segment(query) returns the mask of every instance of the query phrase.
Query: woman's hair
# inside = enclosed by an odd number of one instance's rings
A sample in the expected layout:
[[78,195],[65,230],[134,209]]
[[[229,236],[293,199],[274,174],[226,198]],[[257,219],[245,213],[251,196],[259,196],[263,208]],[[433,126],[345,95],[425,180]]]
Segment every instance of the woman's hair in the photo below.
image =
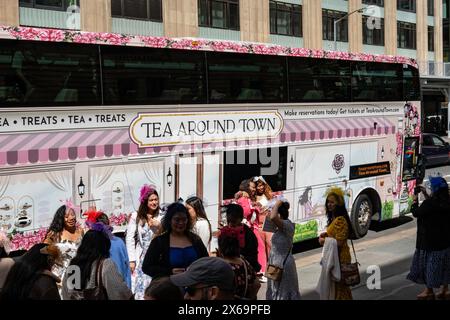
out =
[[8,257],[8,254],[7,254],[5,249],[2,247],[0,247],[0,259]]
[[57,242],[59,242],[59,239],[61,234],[64,229],[65,221],[65,216],[67,209],[66,205],[61,205],[57,210],[49,227],[45,238],[50,237],[52,241]]
[[250,184],[253,183],[252,178],[248,179],[246,179],[241,182],[239,186],[239,191],[243,191],[247,193],[252,201],[256,200],[250,189]]
[[[159,200],[159,195],[155,188],[150,188],[146,194],[142,197],[139,208],[137,212],[137,222],[143,221],[147,221],[147,214],[151,213],[150,212],[150,210],[148,207],[148,200],[151,195],[156,195]],[[157,215],[159,212],[160,208],[159,205],[154,214]]]
[[289,202],[283,202],[278,209],[278,214],[279,212],[280,216],[283,220],[287,220],[289,216],[289,212],[290,206]]
[[313,189],[309,186],[308,186],[300,197],[299,201],[301,205],[307,204],[306,203],[310,200],[312,199],[309,199],[309,192]]
[[151,281],[149,286],[145,290],[145,296],[150,297],[154,300],[167,301],[176,301],[183,300],[183,294],[179,287],[171,282],[169,277],[159,277]]
[[244,217],[244,212],[242,206],[241,206],[237,204],[229,204],[225,206],[224,207],[226,211],[226,215],[227,221],[232,221],[230,220],[238,221],[242,221]]
[[[336,205],[336,208],[334,213],[334,217],[336,218],[341,216],[344,217],[347,223],[349,230],[349,239],[355,239],[356,235],[353,229],[352,223],[351,223],[349,215],[344,203],[343,205],[339,204]],[[335,197],[338,201],[338,195],[334,194],[335,193],[331,193],[327,196],[325,205],[327,218],[327,226],[328,224],[329,226],[333,219],[333,213],[329,211],[328,210],[328,198],[331,196]]]
[[[185,203],[193,208],[197,216],[197,218],[199,217],[205,219],[208,223],[210,236],[208,241],[210,242],[212,238],[212,229],[211,224],[206,214],[206,212],[204,208],[203,201],[198,197],[195,196],[188,198]],[[192,224],[195,225],[195,221],[192,221]]]
[[171,282],[169,277],[160,277],[152,280],[150,284],[145,291],[145,296],[150,297],[154,300],[167,301],[172,301],[183,300],[183,294],[179,287]]
[[177,202],[170,204],[167,208],[167,209],[166,213],[161,221],[163,232],[169,232],[169,234],[172,230],[172,218],[173,218],[175,214],[180,213],[186,216],[187,220],[186,225],[185,234],[192,242],[193,238],[193,233],[191,232],[192,226],[192,222],[190,218],[189,214],[186,208],[183,204],[179,202]]
[[219,252],[221,253],[223,257],[227,257],[231,258],[240,256],[240,247],[238,238],[234,235],[221,233],[218,238]]
[[71,260],[70,265],[77,265],[80,269],[81,275],[81,289],[85,289],[90,278],[92,265],[95,261],[99,261],[103,259],[109,258],[110,254],[109,252],[111,244],[110,240],[106,234],[100,231],[88,230],[84,236],[78,249],[75,257]]
[[273,198],[272,191],[271,187],[270,186],[267,182],[262,180],[263,179],[257,179],[256,181],[253,181],[256,185],[257,188],[258,184],[260,184],[264,185],[264,194],[267,199],[270,200]]
[[42,243],[38,243],[31,248],[18,260],[17,260],[9,272],[2,290],[0,300],[27,300],[36,280],[40,277],[42,271],[51,269],[51,263],[46,254],[41,253],[41,250],[49,245]]

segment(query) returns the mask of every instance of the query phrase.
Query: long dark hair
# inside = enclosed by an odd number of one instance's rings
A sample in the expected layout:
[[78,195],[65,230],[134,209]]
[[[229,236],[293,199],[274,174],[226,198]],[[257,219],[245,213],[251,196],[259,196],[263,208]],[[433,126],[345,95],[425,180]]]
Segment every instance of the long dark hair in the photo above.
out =
[[0,259],[8,257],[8,255],[5,249],[3,248],[5,247],[0,247]]
[[[147,221],[147,216],[150,212],[150,210],[148,207],[148,200],[151,195],[156,195],[158,198],[158,202],[159,200],[159,195],[155,188],[154,190],[152,187],[152,191],[148,193],[145,197],[141,202],[139,208],[137,212],[137,221],[135,222],[139,223],[141,221]],[[153,217],[157,216],[158,215],[160,210],[160,206],[158,204],[158,207],[154,213],[153,212]]]
[[64,229],[65,221],[65,216],[67,208],[64,204],[62,206],[58,208],[48,229],[45,238],[51,238],[51,240],[55,242],[59,242],[59,239],[61,234]]
[[[211,224],[206,214],[206,212],[204,208],[203,201],[198,197],[195,196],[191,197],[186,200],[186,204],[191,206],[194,210],[196,213],[197,217],[199,217],[205,219],[208,223],[210,236],[208,242],[210,242],[212,238],[212,229]],[[195,225],[195,221],[193,221],[193,225]]]
[[328,208],[328,197],[330,196],[334,196],[338,200],[338,196],[334,194],[331,194],[327,197],[325,205],[327,218],[327,226],[330,225],[333,220],[333,215],[334,217],[335,218],[340,217],[344,217],[347,223],[349,229],[349,233],[348,238],[351,239],[356,239],[356,235],[349,217],[349,214],[345,206],[345,204],[341,205],[337,204],[336,208],[334,213],[329,211]]
[[40,250],[48,245],[43,243],[35,244],[32,248],[31,248],[17,261],[15,263],[9,272],[2,290],[0,300],[27,300],[36,280],[40,277],[42,271],[46,270],[50,270],[51,266],[47,255],[41,253]]
[[236,237],[228,235],[220,234],[218,239],[219,251],[222,256],[232,258],[241,256],[240,255],[240,248],[239,241]]
[[95,261],[99,261],[103,259],[109,258],[110,255],[109,252],[111,244],[110,240],[106,234],[99,231],[90,230],[86,232],[78,249],[75,257],[71,260],[70,265],[75,265],[80,268],[81,276],[81,289],[85,289],[90,278],[92,265]]
[[[245,191],[249,196],[252,201],[255,201],[256,199],[255,194],[254,196],[250,190],[250,183],[254,183],[252,178],[250,178],[242,181],[239,186],[239,191]],[[255,185],[256,187],[256,182]]]
[[172,229],[171,223],[172,219],[175,214],[180,213],[185,215],[187,219],[186,228],[184,232],[190,241],[193,241],[195,235],[191,232],[192,226],[192,222],[190,218],[189,214],[185,206],[178,202],[177,202],[170,204],[167,208],[166,215],[165,213],[164,217],[161,222],[163,231],[164,233],[166,232],[171,233]]
[[299,201],[301,205],[303,205],[309,201],[310,200],[308,194],[309,196],[309,192],[313,189],[309,186],[308,186],[300,197]]

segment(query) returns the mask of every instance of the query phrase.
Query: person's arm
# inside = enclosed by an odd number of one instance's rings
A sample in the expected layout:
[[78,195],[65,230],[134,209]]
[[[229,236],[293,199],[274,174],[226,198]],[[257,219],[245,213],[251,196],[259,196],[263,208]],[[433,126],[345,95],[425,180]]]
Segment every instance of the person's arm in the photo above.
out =
[[207,250],[209,250],[209,243],[211,234],[210,231],[208,222],[205,220],[199,220],[201,221],[197,221],[196,226],[198,234]]
[[429,206],[430,200],[424,200],[421,205],[419,205],[418,200],[416,195],[415,194],[413,204],[411,208],[411,212],[414,217],[417,218],[425,216],[430,209]]
[[168,261],[163,261],[162,254],[163,256],[163,251],[167,249],[163,247],[164,242],[162,236],[158,236],[152,240],[145,256],[142,266],[142,271],[146,274],[154,278],[161,276],[169,276],[173,273],[169,266],[167,265]]
[[136,257],[137,259],[135,236],[137,224],[137,214],[136,212],[131,215],[127,227],[126,242],[126,246],[129,259],[129,262],[131,273],[133,273],[135,269],[136,265]]
[[271,212],[269,216],[269,218],[278,228],[281,232],[283,229],[283,221],[280,217],[278,211],[279,207],[281,206],[283,202],[281,200],[277,200],[277,201],[273,207]]

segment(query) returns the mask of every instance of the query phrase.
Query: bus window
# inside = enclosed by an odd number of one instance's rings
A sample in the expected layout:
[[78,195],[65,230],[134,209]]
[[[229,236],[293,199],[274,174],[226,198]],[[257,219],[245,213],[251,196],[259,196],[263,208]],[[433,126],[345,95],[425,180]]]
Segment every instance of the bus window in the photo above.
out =
[[409,65],[404,65],[403,70],[403,84],[404,96],[405,94],[404,100],[409,101],[421,101],[420,92],[420,83],[419,70]]
[[99,73],[97,59],[97,51],[95,46],[83,45],[76,45],[76,51],[72,44],[26,42],[4,41],[0,50],[0,101],[2,106],[83,105],[94,105],[100,103],[99,86]]
[[149,104],[154,103],[159,104],[182,103],[206,103],[206,98],[204,82],[204,54],[200,52],[179,50],[140,48],[106,46],[102,47],[104,94],[105,103],[114,105],[119,104],[127,105],[132,104]]
[[284,102],[286,97],[285,91],[286,85],[285,58],[276,56],[247,55],[241,54],[217,53],[207,53],[208,69],[209,99],[211,103],[216,103],[257,102]]
[[224,157],[223,182],[223,199],[228,199],[233,198],[234,194],[239,190],[239,186],[242,181],[257,176],[263,176],[274,192],[286,190],[287,168],[287,147],[282,147],[278,148],[258,149],[249,150],[233,151],[225,152]]
[[387,64],[368,62],[352,62],[352,97],[353,101],[394,101],[403,100],[402,65],[386,63]]
[[289,84],[290,102],[327,101],[350,101],[350,63],[346,61],[290,57],[288,58],[289,72]]

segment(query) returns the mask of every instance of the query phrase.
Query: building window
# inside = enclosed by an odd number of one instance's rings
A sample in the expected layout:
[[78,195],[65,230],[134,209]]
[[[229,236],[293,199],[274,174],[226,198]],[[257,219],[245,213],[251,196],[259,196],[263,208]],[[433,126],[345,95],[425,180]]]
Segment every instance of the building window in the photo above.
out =
[[29,7],[41,9],[56,10],[63,11],[67,10],[67,8],[73,5],[78,5],[79,7],[79,0],[20,0],[18,4],[22,7]]
[[397,0],[397,9],[403,11],[416,12],[416,0]]
[[364,4],[371,5],[376,5],[380,7],[384,7],[384,0],[362,0],[363,5]]
[[[327,40],[334,41],[334,21],[335,21],[345,16],[347,14],[344,12],[335,11],[329,10],[322,10],[323,36],[323,40]],[[348,42],[348,19],[342,19],[337,25],[337,35],[336,40],[343,42]]]
[[270,1],[270,33],[284,35],[302,37],[302,13],[301,6],[299,5],[290,4],[272,1]]
[[370,24],[370,20],[368,26],[368,19],[371,17],[363,16],[362,22],[363,21],[362,27],[363,29],[363,43],[367,45],[374,45],[383,46],[385,45],[384,36],[384,20],[383,18],[379,19],[380,23],[379,27],[375,24]]
[[428,51],[433,52],[435,50],[434,45],[434,27],[432,26],[428,26]]
[[153,21],[162,22],[162,5],[161,0],[111,0],[111,14],[113,17],[126,18],[138,19],[149,20]]
[[399,22],[397,23],[398,29],[398,48],[411,49],[416,49],[416,24],[409,23],[403,22]]
[[198,0],[199,22],[199,26],[204,27],[220,28],[223,29],[239,30],[239,0]]
[[428,16],[434,16],[434,0],[428,0],[427,8],[428,14]]

